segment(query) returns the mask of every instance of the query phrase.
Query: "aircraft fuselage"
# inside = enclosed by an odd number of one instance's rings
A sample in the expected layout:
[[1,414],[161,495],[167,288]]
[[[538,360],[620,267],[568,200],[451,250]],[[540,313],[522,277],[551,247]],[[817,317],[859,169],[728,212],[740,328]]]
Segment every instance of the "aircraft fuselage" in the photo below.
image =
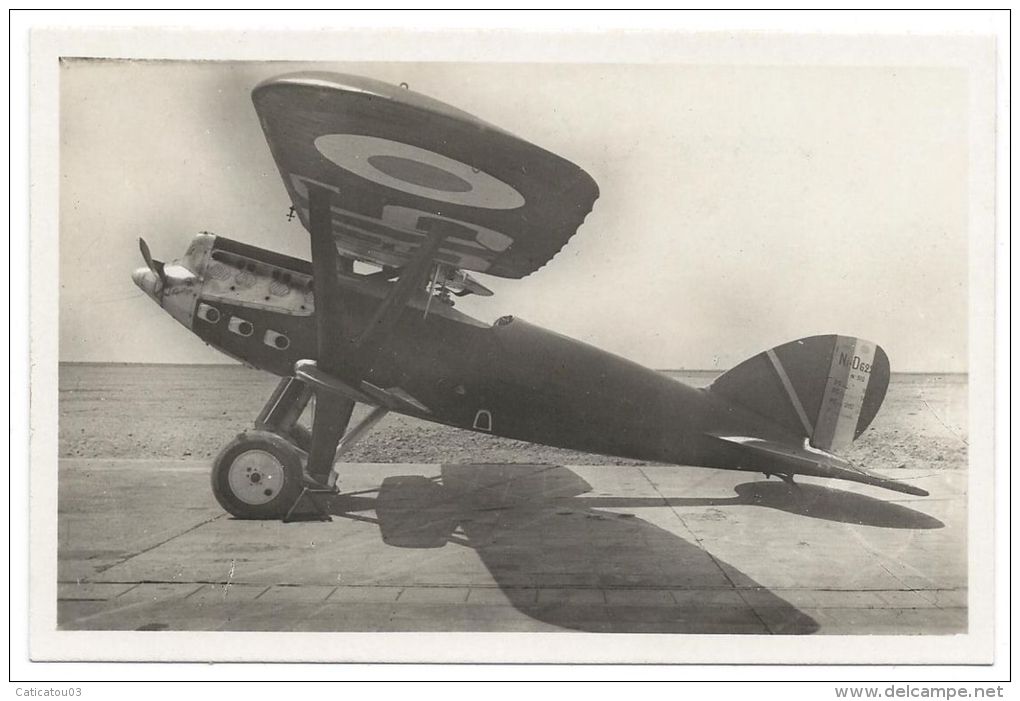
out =
[[[746,431],[788,442],[799,440],[777,425],[710,394],[621,357],[509,316],[486,325],[434,299],[426,313],[427,296],[424,291],[410,301],[364,379],[371,384],[406,397],[422,410],[407,413],[423,419],[473,431],[562,448],[633,459],[740,469],[740,455],[705,437],[706,431]],[[307,262],[211,235],[198,235],[184,257],[164,268],[178,273],[160,286],[141,269],[134,279],[175,318],[210,345],[248,365],[281,376],[292,376],[298,360],[317,359],[312,270]],[[341,274],[342,303],[348,320],[355,330],[364,328],[393,283]]]

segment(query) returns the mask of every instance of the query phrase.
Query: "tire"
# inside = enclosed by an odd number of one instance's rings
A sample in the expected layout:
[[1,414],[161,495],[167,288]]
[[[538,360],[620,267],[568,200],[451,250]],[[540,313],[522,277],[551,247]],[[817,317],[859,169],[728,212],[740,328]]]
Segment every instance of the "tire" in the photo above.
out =
[[298,448],[281,436],[271,432],[255,430],[240,434],[221,451],[214,462],[211,476],[212,490],[218,502],[227,512],[240,519],[275,519],[284,517],[301,493],[303,482],[302,453]]

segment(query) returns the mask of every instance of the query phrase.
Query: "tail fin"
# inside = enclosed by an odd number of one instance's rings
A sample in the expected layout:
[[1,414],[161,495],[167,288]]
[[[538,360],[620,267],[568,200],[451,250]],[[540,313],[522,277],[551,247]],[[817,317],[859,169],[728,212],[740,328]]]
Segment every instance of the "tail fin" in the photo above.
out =
[[846,447],[868,427],[883,402],[889,379],[889,361],[882,348],[871,342],[847,336],[825,335],[805,338],[782,345],[754,356],[721,376],[711,385],[710,391],[809,439],[812,446],[824,451],[838,451]]

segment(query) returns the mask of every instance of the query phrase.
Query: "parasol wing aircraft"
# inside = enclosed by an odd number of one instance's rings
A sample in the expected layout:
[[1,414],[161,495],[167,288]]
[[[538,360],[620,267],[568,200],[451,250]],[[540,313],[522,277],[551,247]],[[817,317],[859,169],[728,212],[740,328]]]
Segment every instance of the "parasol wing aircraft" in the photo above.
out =
[[[842,335],[811,336],[767,350],[723,374],[708,388],[694,388],[620,357],[508,316],[486,325],[456,310],[452,296],[492,294],[471,272],[517,280],[547,264],[583,224],[600,192],[594,180],[577,165],[460,110],[410,90],[359,77],[321,73],[296,73],[267,80],[253,89],[254,107],[296,215],[310,236],[311,262],[210,234],[196,235],[184,256],[167,264],[154,259],[142,240],[144,266],[133,273],[136,284],[204,342],[247,364],[282,378],[250,429],[231,441],[214,461],[211,486],[222,507],[239,518],[290,518],[304,498],[338,491],[335,463],[390,410],[458,428],[569,449],[658,462],[760,472],[792,481],[797,474],[842,479],[921,496],[926,491],[867,471],[836,455],[864,432],[879,410],[890,378],[886,353],[874,343]],[[351,426],[356,403],[373,407],[365,419]],[[310,431],[299,422],[314,397]],[[373,272],[357,272],[355,263],[369,264]]]

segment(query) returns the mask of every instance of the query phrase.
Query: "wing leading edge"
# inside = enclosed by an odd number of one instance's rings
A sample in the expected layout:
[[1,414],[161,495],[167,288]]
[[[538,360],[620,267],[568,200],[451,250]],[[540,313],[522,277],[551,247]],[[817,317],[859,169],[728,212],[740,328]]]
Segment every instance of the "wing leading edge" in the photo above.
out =
[[309,225],[308,187],[321,187],[333,192],[330,216],[333,236],[339,250],[345,255],[391,267],[404,267],[426,239],[440,234],[444,242],[433,258],[454,268],[520,279],[544,265],[561,249],[585,219],[599,194],[597,184],[584,170],[566,160],[442,102],[381,82],[357,77],[322,73],[300,73],[273,78],[254,88],[253,101],[269,145],[295,209],[306,229]]

